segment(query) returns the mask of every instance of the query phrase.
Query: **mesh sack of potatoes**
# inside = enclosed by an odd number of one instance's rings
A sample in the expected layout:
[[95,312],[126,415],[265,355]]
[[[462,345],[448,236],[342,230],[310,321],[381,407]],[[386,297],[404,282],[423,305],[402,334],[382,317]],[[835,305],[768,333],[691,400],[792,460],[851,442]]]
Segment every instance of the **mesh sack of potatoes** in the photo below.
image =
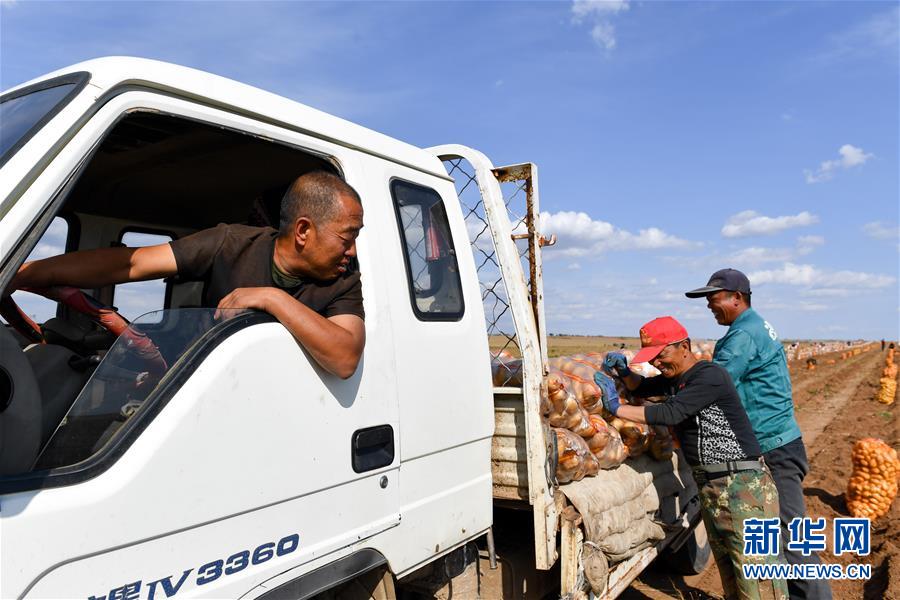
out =
[[521,387],[523,382],[522,363],[521,359],[516,358],[509,352],[504,349],[496,353],[491,352],[491,364],[492,382],[495,387]]
[[581,480],[586,476],[595,475],[599,469],[598,462],[582,437],[566,429],[554,428],[553,430],[557,438],[557,455],[558,459],[556,475],[558,483],[564,483]]
[[550,426],[567,429],[585,438],[591,437],[596,433],[595,428],[591,425],[588,412],[580,404],[572,391],[572,381],[560,371],[552,371],[545,379],[544,389],[546,389],[549,410],[547,416]]
[[604,419],[596,415],[590,415],[590,420],[594,428],[599,432],[594,436],[603,440],[603,444],[597,444],[595,440],[589,440],[589,444],[593,443],[592,451],[597,459],[599,468],[604,469],[611,469],[623,463],[628,456],[627,450],[623,441],[618,431],[607,423]]
[[876,398],[880,403],[888,405],[893,404],[897,391],[897,384],[898,366],[893,362],[894,350],[890,350],[886,358],[884,367],[880,381],[880,386]]
[[629,457],[635,457],[640,456],[650,449],[652,435],[652,431],[649,425],[628,420],[617,417],[613,417],[609,420],[609,424],[618,431],[626,448]]
[[864,438],[854,444],[851,454],[853,469],[848,485],[845,497],[850,514],[855,517],[864,517],[875,519],[886,514],[898,492],[898,477],[900,477],[900,460],[896,451],[881,440],[873,438]]

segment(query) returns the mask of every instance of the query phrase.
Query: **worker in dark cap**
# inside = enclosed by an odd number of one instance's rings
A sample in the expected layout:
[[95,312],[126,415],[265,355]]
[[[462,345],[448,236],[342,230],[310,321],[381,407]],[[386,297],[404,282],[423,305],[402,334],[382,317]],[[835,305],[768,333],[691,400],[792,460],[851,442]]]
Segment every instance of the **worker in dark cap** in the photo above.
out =
[[[791,384],[785,351],[774,328],[751,307],[751,290],[749,280],[745,274],[735,269],[724,269],[714,272],[705,286],[686,292],[688,298],[705,298],[718,324],[730,328],[716,344],[712,360],[729,372],[744,406],[778,490],[784,556],[790,564],[820,564],[815,552],[807,556],[788,547],[788,526],[792,520],[804,518],[806,511],[802,487],[802,482],[809,469],[807,456],[799,427],[794,416]],[[787,581],[791,598],[831,599],[832,595],[827,580],[794,580]]]

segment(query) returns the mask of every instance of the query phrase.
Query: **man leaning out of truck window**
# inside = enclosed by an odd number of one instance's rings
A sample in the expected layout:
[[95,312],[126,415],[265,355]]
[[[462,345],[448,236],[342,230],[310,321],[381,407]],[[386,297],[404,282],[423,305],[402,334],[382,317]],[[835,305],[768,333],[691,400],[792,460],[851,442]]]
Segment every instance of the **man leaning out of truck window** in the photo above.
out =
[[[683,451],[700,489],[701,511],[727,598],[788,598],[785,580],[756,580],[743,578],[742,564],[775,562],[778,556],[745,556],[743,519],[777,519],[779,514],[778,497],[774,482],[761,456],[762,452],[736,390],[726,370],[711,362],[697,360],[691,350],[691,343],[686,329],[673,318],[666,316],[649,321],[640,330],[641,348],[633,362],[648,362],[662,373],[658,376],[645,378],[631,371],[623,354],[614,352],[604,358],[604,370],[623,381],[636,397],[667,396],[664,402],[642,406],[622,405],[614,389],[603,396],[605,409],[621,418],[648,424],[674,425]],[[598,384],[611,388],[611,381],[598,374]]]
[[74,252],[23,264],[5,292],[56,286],[70,286],[91,289],[122,283],[172,277],[204,281],[204,306],[225,309],[258,309],[276,317],[324,369],[344,379],[355,373],[365,342],[364,316],[360,276],[355,268],[356,240],[363,225],[363,210],[358,193],[338,176],[325,172],[312,172],[295,179],[281,201],[279,230],[269,227],[253,227],[236,224],[222,224],[164,244],[139,248],[106,248]]

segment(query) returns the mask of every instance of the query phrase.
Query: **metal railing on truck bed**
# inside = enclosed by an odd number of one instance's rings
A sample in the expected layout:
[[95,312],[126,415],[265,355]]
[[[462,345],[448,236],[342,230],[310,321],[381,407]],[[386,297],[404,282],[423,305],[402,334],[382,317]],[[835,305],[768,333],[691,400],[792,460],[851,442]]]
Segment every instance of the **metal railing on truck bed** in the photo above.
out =
[[[536,568],[548,570],[557,559],[556,540],[558,513],[547,465],[549,436],[545,435],[539,412],[541,383],[547,367],[546,330],[544,320],[540,247],[543,241],[538,228],[539,202],[537,190],[537,167],[531,163],[495,168],[486,156],[473,149],[457,145],[447,145],[428,149],[444,161],[447,171],[454,180],[465,218],[478,273],[486,319],[486,330],[493,347],[499,351],[506,350],[521,357],[520,386],[502,385],[495,387],[495,413],[497,420],[492,451],[492,465],[495,498],[528,501],[534,510]],[[498,383],[507,383],[514,375],[510,373]]]
[[[541,382],[547,371],[547,334],[544,316],[541,247],[555,243],[555,236],[547,241],[539,230],[539,203],[536,166],[530,163],[496,168],[481,152],[462,146],[448,145],[428,149],[444,161],[449,175],[453,178],[465,218],[480,283],[486,323],[492,353],[499,354],[504,351],[521,358],[521,372],[516,373],[503,363],[496,364],[494,395],[495,425],[491,454],[494,501],[530,504],[533,511],[536,569],[547,570],[561,557],[561,593],[567,597],[584,588],[584,575],[581,565],[583,531],[578,524],[559,516],[568,502],[555,487],[555,474],[549,456],[555,457],[554,434],[540,419]],[[611,567],[602,598],[616,598],[665,546],[683,535],[673,532],[662,541]]]

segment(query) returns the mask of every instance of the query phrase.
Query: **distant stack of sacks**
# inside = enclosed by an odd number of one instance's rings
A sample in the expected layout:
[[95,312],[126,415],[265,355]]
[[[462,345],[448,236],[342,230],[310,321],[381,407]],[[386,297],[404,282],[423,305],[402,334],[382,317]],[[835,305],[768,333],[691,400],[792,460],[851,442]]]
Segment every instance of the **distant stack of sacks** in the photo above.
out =
[[[545,396],[542,400],[542,415],[554,429],[557,437],[558,462],[557,479],[560,483],[577,480],[597,473],[599,469],[611,469],[621,464],[626,458],[639,456],[648,452],[658,460],[670,460],[673,449],[673,439],[667,427],[655,427],[615,417],[603,409],[603,396],[617,384],[600,370],[605,354],[588,353],[550,359],[550,371],[544,382]],[[624,402],[637,404],[621,384],[618,392]],[[598,386],[594,377],[599,378],[603,384]]]
[[898,367],[894,360],[894,348],[889,348],[885,362],[885,367],[882,372],[882,376],[880,380],[880,388],[877,396],[877,400],[882,403],[888,405],[893,404],[897,390],[897,383]]
[[714,345],[712,342],[707,341],[705,342],[700,342],[695,349],[694,352],[695,357],[699,360],[711,361],[712,360]]

